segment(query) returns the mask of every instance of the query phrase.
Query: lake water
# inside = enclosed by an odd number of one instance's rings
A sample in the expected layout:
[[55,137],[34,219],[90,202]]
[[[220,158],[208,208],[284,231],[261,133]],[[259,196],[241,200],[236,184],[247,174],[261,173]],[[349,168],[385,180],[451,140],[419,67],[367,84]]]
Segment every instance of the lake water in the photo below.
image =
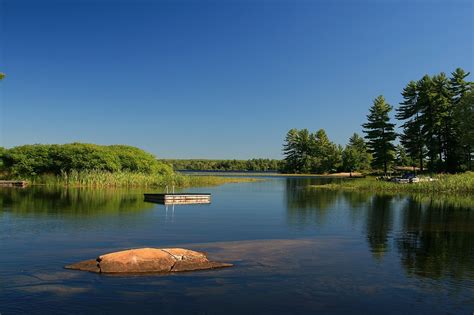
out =
[[[94,313],[227,314],[306,314],[313,313],[356,314],[472,314],[474,310],[474,205],[471,198],[453,198],[377,195],[365,193],[324,191],[307,188],[320,180],[304,178],[274,178],[259,182],[231,184],[209,188],[193,188],[186,191],[212,193],[212,204],[167,206],[144,202],[142,194],[151,190],[106,190],[29,188],[0,190],[0,313],[4,315],[22,313],[35,314]],[[179,246],[208,252],[211,259],[235,263],[234,268],[168,275],[110,276],[62,269],[64,265],[96,257],[103,253],[136,247],[164,247]]]

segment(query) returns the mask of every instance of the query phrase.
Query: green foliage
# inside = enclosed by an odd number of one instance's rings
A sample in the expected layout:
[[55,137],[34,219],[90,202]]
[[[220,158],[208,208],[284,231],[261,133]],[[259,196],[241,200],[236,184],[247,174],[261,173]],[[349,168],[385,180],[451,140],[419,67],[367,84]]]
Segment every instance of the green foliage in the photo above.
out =
[[400,120],[407,120],[402,124],[403,132],[400,136],[400,141],[412,161],[417,161],[420,170],[423,170],[424,162],[424,157],[426,153],[425,147],[425,143],[422,131],[422,121],[419,113],[418,90],[417,82],[410,81],[403,91],[402,94],[404,101],[402,102],[397,110],[396,118]]
[[472,108],[468,105],[473,83],[465,80],[469,73],[459,68],[452,73],[450,79],[443,73],[431,77],[426,75],[417,82],[410,81],[402,93],[404,99],[397,111],[397,118],[404,121],[402,125],[403,132],[400,138],[402,144],[411,158],[418,161],[418,165],[422,168],[425,156],[429,159],[428,167],[431,172],[455,172],[462,168],[471,169],[472,155],[474,148],[469,141],[473,123]]
[[426,193],[455,193],[474,194],[474,172],[466,172],[459,174],[443,174],[435,176],[434,181],[425,181],[409,184],[402,184],[378,180],[372,177],[361,179],[356,179],[323,185],[313,186],[318,188],[333,189],[342,189],[362,191],[383,192],[403,192]]
[[6,75],[4,73],[0,72],[0,80],[2,80]]
[[356,133],[354,133],[349,140],[349,142],[343,152],[342,155],[343,170],[345,171],[352,172],[357,170],[360,171],[365,171],[370,169],[371,159],[372,161],[372,155],[368,152],[366,143],[363,138]]
[[398,145],[397,144],[396,149],[395,166],[413,166],[417,163],[414,163],[413,159],[408,155],[406,150],[405,149],[402,145]]
[[197,159],[165,159],[161,162],[172,165],[174,170],[182,170],[205,171],[252,171],[259,172],[276,171],[280,169],[281,161],[273,159],[261,159],[239,160],[219,160]]
[[6,149],[4,147],[0,147],[0,172],[3,168],[3,157],[6,152]]
[[325,173],[334,172],[341,168],[342,164],[342,148],[331,142],[323,129],[318,130],[315,134],[311,133],[306,129],[299,130],[295,129],[291,129],[287,134],[283,150],[285,156],[283,168],[283,171],[289,173]]
[[138,172],[121,171],[113,172],[97,170],[87,170],[79,171],[73,170],[67,173],[65,171],[58,175],[48,174],[27,178],[33,185],[80,187],[111,188],[125,187],[129,188],[136,187],[147,187],[160,188],[176,186],[177,188],[195,186],[210,186],[230,183],[256,181],[256,179],[242,178],[235,178],[211,176],[188,176],[177,173],[161,174],[154,174]]
[[460,144],[459,148],[461,151],[461,159],[463,160],[465,168],[470,170],[474,169],[472,163],[474,151],[474,92],[470,92],[465,94],[461,100],[456,108],[454,113],[456,121],[459,123],[458,128],[459,140]]
[[158,174],[163,175],[169,175],[173,173],[171,167],[163,163],[156,160],[154,156],[140,149],[122,145],[104,146],[92,144],[72,143],[73,144],[55,145],[41,145],[41,144],[18,146],[4,151],[0,157],[3,163],[3,168],[12,176],[16,176],[33,177],[38,175],[49,174],[57,175],[64,174],[69,174],[74,171],[80,172],[93,171],[100,171],[112,173],[121,172],[135,172],[154,175]]
[[362,125],[366,134],[367,143],[369,150],[373,155],[372,166],[375,168],[383,167],[384,173],[387,173],[387,169],[394,158],[394,150],[395,148],[393,142],[395,140],[396,136],[394,129],[395,124],[391,123],[390,122],[389,114],[393,107],[387,103],[382,95],[380,95],[374,100],[373,105],[370,109],[369,115],[367,116],[368,122]]

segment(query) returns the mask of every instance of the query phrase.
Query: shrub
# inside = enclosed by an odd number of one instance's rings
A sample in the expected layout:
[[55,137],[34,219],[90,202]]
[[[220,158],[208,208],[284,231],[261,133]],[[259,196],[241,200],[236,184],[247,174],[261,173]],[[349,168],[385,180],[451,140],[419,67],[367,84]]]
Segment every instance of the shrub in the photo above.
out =
[[153,155],[138,148],[122,145],[103,146],[101,145],[78,143],[72,143],[61,145],[46,145],[40,144],[19,146],[0,152],[0,166],[3,162],[3,169],[13,176],[34,176],[46,174],[52,174],[57,175],[66,173],[90,171],[123,172],[137,172],[147,174],[157,174],[168,175],[173,173],[170,166],[155,159]]

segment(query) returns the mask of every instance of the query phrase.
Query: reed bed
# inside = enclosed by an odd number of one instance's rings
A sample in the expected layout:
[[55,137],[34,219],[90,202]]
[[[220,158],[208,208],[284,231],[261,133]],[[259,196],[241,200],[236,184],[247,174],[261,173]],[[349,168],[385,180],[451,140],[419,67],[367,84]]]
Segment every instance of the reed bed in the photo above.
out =
[[474,194],[474,172],[465,172],[467,173],[455,174],[444,174],[435,176],[433,181],[424,181],[416,183],[403,184],[378,180],[374,177],[370,177],[362,179],[354,179],[346,180],[336,183],[332,183],[324,185],[312,185],[311,188],[326,189],[333,189],[354,190],[380,192],[400,192],[423,193],[453,193]]
[[208,176],[197,176],[183,175],[178,173],[166,174],[151,174],[136,172],[110,172],[94,170],[81,172],[72,170],[71,172],[62,172],[60,175],[46,174],[26,179],[33,185],[59,186],[76,187],[96,187],[100,188],[109,187],[160,187],[165,188],[167,185],[170,189],[173,185],[177,188],[196,186],[213,186],[227,183],[248,182],[258,181],[257,179],[247,178],[239,178]]

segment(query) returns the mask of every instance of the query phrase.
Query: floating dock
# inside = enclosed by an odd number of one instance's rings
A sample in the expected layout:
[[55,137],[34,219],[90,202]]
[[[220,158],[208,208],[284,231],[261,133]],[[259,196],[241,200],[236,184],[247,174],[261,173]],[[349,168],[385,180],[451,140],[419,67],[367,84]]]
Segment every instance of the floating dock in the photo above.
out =
[[25,187],[29,184],[28,183],[27,181],[20,181],[4,180],[0,180],[0,187]]
[[158,203],[167,205],[170,204],[207,204],[211,203],[211,193],[162,193],[160,194],[144,194],[145,201],[150,202]]

